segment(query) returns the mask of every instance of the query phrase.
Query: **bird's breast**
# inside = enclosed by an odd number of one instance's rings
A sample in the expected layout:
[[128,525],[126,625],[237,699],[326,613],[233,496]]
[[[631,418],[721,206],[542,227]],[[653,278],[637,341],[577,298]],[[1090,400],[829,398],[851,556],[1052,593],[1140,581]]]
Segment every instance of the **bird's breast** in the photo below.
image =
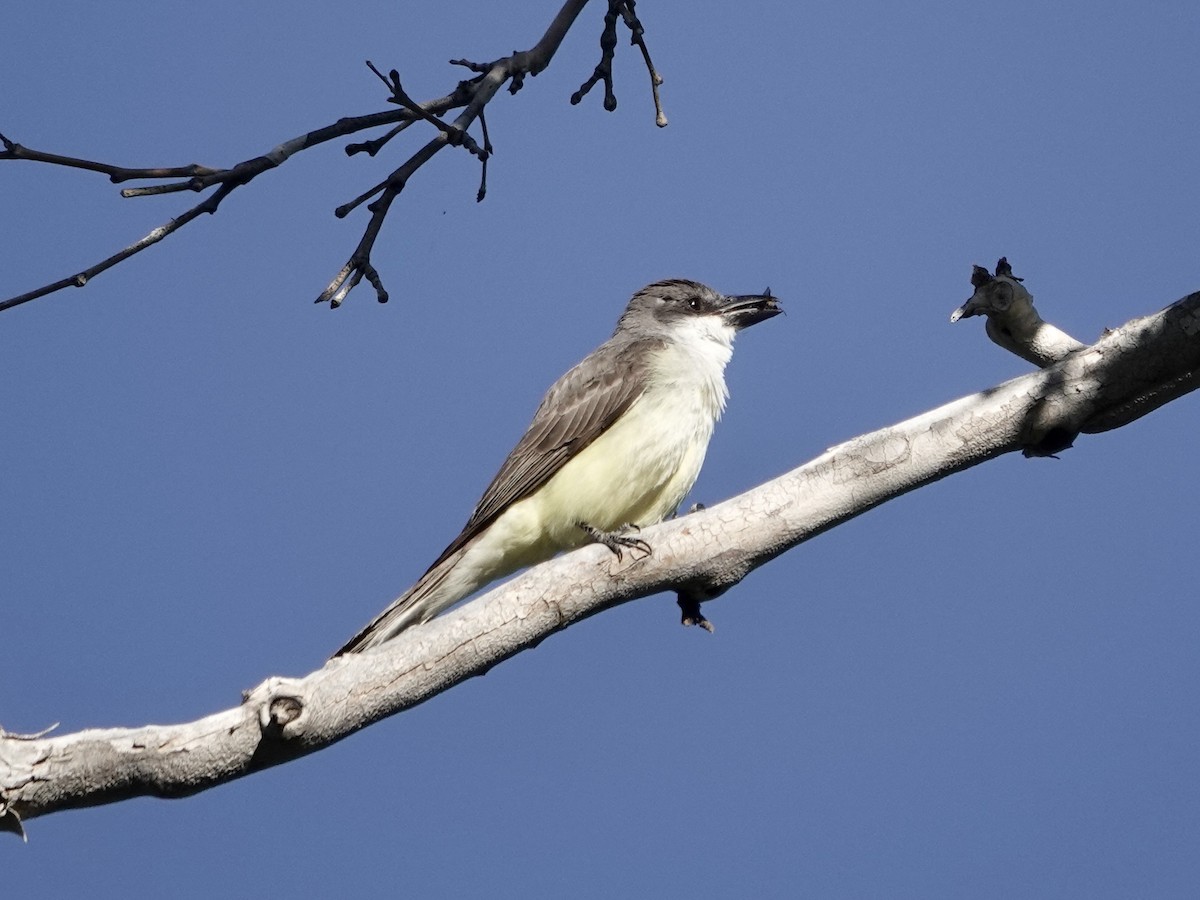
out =
[[724,400],[724,382],[698,377],[693,369],[686,378],[669,377],[672,373],[658,371],[645,390],[613,425],[570,460],[529,502],[535,505],[542,525],[561,548],[576,546],[587,540],[576,524],[582,522],[604,531],[614,531],[626,525],[651,526],[672,514],[695,483]]

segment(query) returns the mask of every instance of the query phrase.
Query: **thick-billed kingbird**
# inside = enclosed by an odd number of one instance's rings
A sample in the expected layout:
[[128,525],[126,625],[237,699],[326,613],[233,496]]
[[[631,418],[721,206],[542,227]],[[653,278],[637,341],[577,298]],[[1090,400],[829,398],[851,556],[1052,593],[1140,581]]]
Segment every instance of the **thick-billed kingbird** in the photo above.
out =
[[654,283],[633,294],[611,337],[555,383],[546,394],[529,427],[489,485],[463,529],[423,576],[340,650],[338,655],[374,648],[415,624],[421,623],[493,581],[593,540],[604,544],[619,556],[624,548],[651,549],[633,533],[673,514],[697,479],[714,427],[728,396],[724,375],[737,331],[783,312],[771,294],[726,296],[694,281],[674,279]]

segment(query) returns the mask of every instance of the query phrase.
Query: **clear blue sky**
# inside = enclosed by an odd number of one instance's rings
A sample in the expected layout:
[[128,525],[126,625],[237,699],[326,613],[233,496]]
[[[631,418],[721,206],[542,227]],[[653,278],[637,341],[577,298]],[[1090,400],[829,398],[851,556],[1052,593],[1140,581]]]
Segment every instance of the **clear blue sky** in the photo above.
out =
[[[486,203],[475,205],[476,163],[448,152],[418,174],[395,208],[375,254],[394,301],[383,308],[361,287],[337,314],[311,303],[360,238],[364,214],[338,222],[331,211],[383,177],[418,136],[373,161],[330,147],[301,155],[160,246],[92,283],[0,315],[4,464],[0,482],[0,726],[17,731],[185,721],[231,705],[268,674],[305,674],[417,576],[456,532],[552,380],[607,336],[631,291],[659,277],[695,277],[730,293],[774,289],[789,313],[744,335],[728,375],[733,396],[692,499],[713,503],[802,463],[835,443],[1025,372],[1028,366],[987,343],[980,321],[946,322],[969,292],[970,265],[1007,255],[1046,316],[1084,341],[1197,289],[1199,13],[1194,3],[741,4],[644,0],[640,5],[671,125],[655,129],[645,70],[621,37],[615,114],[567,99],[596,63],[602,8],[587,9],[549,70],[488,109],[495,152]],[[31,844],[0,840],[6,896],[435,896],[1188,897],[1200,882],[1200,614],[1194,573],[1199,405],[1190,396],[1117,433],[1083,438],[1058,461],[1007,457],[902,498],[785,555],[707,608],[717,634],[681,629],[672,596],[653,597],[589,620],[480,678],[312,757],[179,802],[141,800],[30,821]],[[459,76],[447,58],[489,59],[535,42],[557,7],[550,3],[165,4],[141,9],[79,3],[23,4],[3,16],[0,130],[29,146],[132,165],[233,164],[306,130],[386,105],[363,60],[399,69],[414,97],[441,96]],[[18,293],[92,263],[183,209],[191,195],[122,202],[103,177],[22,163],[0,163],[0,293]]]

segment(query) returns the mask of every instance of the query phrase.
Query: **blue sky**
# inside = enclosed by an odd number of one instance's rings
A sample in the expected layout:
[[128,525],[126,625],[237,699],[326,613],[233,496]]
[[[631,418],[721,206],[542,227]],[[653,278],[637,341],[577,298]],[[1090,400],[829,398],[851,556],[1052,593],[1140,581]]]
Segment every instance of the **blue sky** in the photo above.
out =
[[[374,257],[394,299],[382,307],[361,287],[336,314],[311,303],[358,242],[365,217],[331,215],[417,147],[416,132],[382,159],[345,158],[338,143],[299,156],[156,248],[91,283],[0,315],[4,471],[0,478],[0,725],[15,732],[183,721],[229,706],[267,675],[307,673],[416,577],[456,533],[552,380],[607,336],[631,291],[659,277],[692,277],[731,293],[773,288],[789,313],[744,335],[728,373],[732,396],[692,499],[712,504],[804,462],[833,444],[1023,373],[1027,365],[988,343],[978,320],[949,326],[947,316],[969,293],[970,265],[1007,255],[1045,316],[1083,341],[1200,288],[1195,262],[1200,14],[1193,4],[747,4],[639,3],[671,126],[656,130],[645,71],[622,37],[616,64],[617,112],[567,99],[595,65],[602,8],[586,10],[549,70],[488,108],[494,155],[486,202],[475,205],[476,163],[446,152],[413,179],[392,213]],[[30,821],[30,845],[0,841],[5,887],[15,896],[227,895],[1009,897],[1191,897],[1200,878],[1199,615],[1193,574],[1197,401],[1190,396],[1116,433],[1083,438],[1058,461],[1005,457],[890,503],[785,555],[706,608],[717,634],[681,629],[671,596],[652,597],[586,621],[477,680],[309,758],[182,801],[141,800]],[[415,98],[440,96],[460,77],[449,57],[492,58],[536,41],[555,4],[333,4],[165,6],[123,14],[95,4],[44,2],[5,14],[0,131],[29,146],[129,165],[232,164],[309,129],[386,106],[363,60],[398,69]],[[182,210],[192,196],[123,201],[103,177],[24,163],[1,163],[0,294],[16,294],[91,264]]]

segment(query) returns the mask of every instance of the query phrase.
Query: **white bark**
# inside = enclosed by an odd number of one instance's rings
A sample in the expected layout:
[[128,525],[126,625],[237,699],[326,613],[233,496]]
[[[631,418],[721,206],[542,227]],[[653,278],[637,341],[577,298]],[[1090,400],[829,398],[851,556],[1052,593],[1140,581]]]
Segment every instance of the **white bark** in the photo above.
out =
[[423,627],[411,629],[376,652],[340,657],[302,679],[270,678],[248,693],[239,706],[186,724],[86,731],[60,736],[0,736],[0,826],[22,834],[21,820],[61,809],[105,803],[140,795],[183,796],[314,751],[385,717],[410,708],[524,650],[577,621],[624,602],[666,590],[699,599],[715,596],[782,552],[893,497],[1010,451],[1042,456],[1066,448],[1079,433],[1117,427],[1196,387],[1200,364],[1200,292],[1156,314],[1132,321],[1089,347],[1058,342],[1063,349],[1048,367],[832,448],[813,461],[724,503],[643,531],[654,555],[617,564],[607,550],[593,545],[546,563]]

